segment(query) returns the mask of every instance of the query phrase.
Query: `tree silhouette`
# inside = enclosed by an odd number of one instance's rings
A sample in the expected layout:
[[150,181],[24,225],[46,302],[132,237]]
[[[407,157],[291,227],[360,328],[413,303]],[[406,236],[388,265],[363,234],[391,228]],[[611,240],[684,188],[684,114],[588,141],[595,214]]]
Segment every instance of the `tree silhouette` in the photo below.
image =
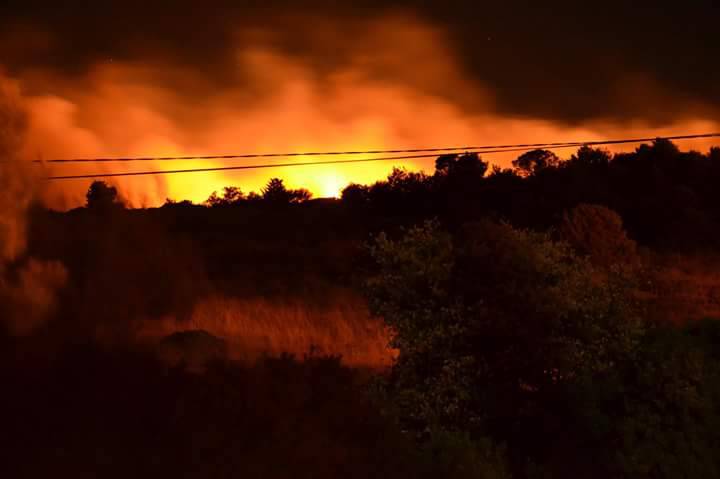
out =
[[648,152],[661,159],[672,158],[676,157],[680,152],[679,147],[670,140],[661,138],[654,140],[651,146],[645,145],[641,145],[638,151]]
[[283,203],[289,203],[291,196],[289,191],[285,186],[283,180],[278,178],[272,178],[261,191],[262,196],[265,201],[272,203],[282,204]]
[[240,188],[233,186],[226,186],[223,191],[223,195],[221,198],[215,190],[206,201],[207,205],[212,207],[236,205],[240,203],[244,200],[244,195],[240,189]]
[[312,197],[312,193],[308,189],[302,188],[291,190],[291,203],[301,203],[310,200]]
[[241,201],[244,196],[241,190],[237,187],[232,186],[224,187],[224,192],[223,199],[229,204],[235,204]]
[[712,147],[710,150],[709,155],[710,162],[716,165],[720,166],[720,147]]
[[187,200],[177,201],[167,197],[165,202],[161,208],[185,208],[194,206],[191,200]]
[[[393,367],[393,376],[386,382],[395,410],[407,428],[420,434],[436,427],[482,437],[492,425],[511,450],[547,440],[546,432],[533,438],[535,425],[552,423],[563,415],[554,415],[560,395],[583,377],[606,374],[615,363],[630,359],[645,329],[635,313],[630,288],[613,277],[596,278],[592,264],[546,234],[516,229],[504,223],[485,221],[465,225],[460,233],[452,236],[433,221],[407,230],[398,240],[381,233],[370,247],[378,268],[366,283],[371,312],[381,318],[394,330],[392,344],[400,353]],[[509,430],[517,427],[517,437]]]
[[424,190],[430,178],[424,172],[411,172],[404,168],[400,168],[394,167],[392,171],[387,178],[387,185],[391,191],[402,193],[412,193],[420,190]]
[[118,200],[118,193],[116,188],[102,181],[94,181],[89,188],[86,197],[86,205],[88,209],[99,211],[106,211],[123,206]]
[[436,172],[443,174],[447,174],[452,166],[457,160],[457,154],[445,154],[440,156],[436,159],[435,166]]
[[534,175],[547,168],[557,166],[560,162],[558,157],[551,151],[542,149],[537,149],[524,153],[512,162],[513,165],[521,176],[529,176]]
[[253,191],[248,194],[246,199],[248,203],[255,204],[256,204],[262,201],[262,196],[256,192]]
[[294,190],[286,188],[282,179],[273,177],[261,191],[261,195],[264,201],[273,204],[281,204],[298,203],[306,201],[310,199],[312,195],[308,190],[303,188]]
[[436,159],[436,174],[451,177],[460,177],[477,180],[483,178],[489,167],[488,163],[483,161],[477,153],[466,153],[461,155],[453,154],[442,155]]
[[577,152],[571,156],[569,163],[575,165],[579,165],[593,167],[604,167],[608,166],[612,158],[611,152],[598,148],[594,148],[587,146],[582,146]]
[[213,191],[213,193],[208,198],[205,203],[209,206],[212,207],[216,207],[222,205],[223,201],[223,200],[217,193],[217,191]]
[[351,183],[342,190],[341,197],[342,201],[350,207],[353,208],[359,208],[367,204],[369,200],[369,190],[368,186]]

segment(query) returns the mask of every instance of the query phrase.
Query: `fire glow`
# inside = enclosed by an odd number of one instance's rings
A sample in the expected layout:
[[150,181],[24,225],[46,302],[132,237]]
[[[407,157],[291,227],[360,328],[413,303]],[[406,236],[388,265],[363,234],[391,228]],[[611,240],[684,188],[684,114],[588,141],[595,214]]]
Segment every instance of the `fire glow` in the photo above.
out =
[[[602,140],[614,137],[664,135],[718,130],[715,122],[693,114],[659,130],[639,121],[622,124],[598,121],[580,125],[567,125],[539,118],[509,117],[496,111],[490,91],[467,76],[442,31],[418,19],[390,17],[366,24],[366,38],[350,40],[331,36],[347,52],[344,61],[329,69],[317,69],[311,60],[282,53],[260,35],[239,40],[236,52],[237,81],[211,87],[212,79],[199,72],[167,64],[124,61],[100,62],[79,77],[64,78],[48,71],[29,71],[17,78],[29,116],[29,129],[23,155],[27,159],[78,157],[198,155],[300,151],[435,147],[462,144]],[[157,206],[169,199],[202,202],[212,193],[232,184],[247,192],[260,190],[270,177],[282,177],[290,187],[306,187],[317,197],[336,197],[348,183],[371,183],[386,176],[393,166],[432,171],[433,159],[404,161],[393,164],[386,162],[124,178],[112,179],[129,206]],[[86,174],[148,170],[208,168],[241,164],[237,162],[200,160],[176,162],[148,162],[141,164],[65,164],[42,167],[49,174]],[[53,182],[43,193],[47,205],[62,210],[82,205],[89,181]],[[488,157],[493,162],[507,166],[514,157],[510,154]],[[686,148],[706,148],[709,142],[683,143]],[[423,58],[408,68],[407,58]],[[288,161],[303,162],[309,158],[295,157]]]

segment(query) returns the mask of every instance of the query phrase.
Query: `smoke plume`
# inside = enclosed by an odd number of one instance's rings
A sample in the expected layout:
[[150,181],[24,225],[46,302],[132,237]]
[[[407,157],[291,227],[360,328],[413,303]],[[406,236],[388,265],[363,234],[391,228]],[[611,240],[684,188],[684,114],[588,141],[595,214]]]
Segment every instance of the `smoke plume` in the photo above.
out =
[[[555,105],[543,105],[542,114],[532,109],[509,109],[504,89],[469,67],[453,31],[422,16],[403,11],[344,18],[342,22],[319,16],[275,16],[276,29],[254,25],[219,26],[225,33],[221,43],[204,43],[207,63],[193,45],[192,61],[135,45],[123,55],[91,55],[81,62],[82,68],[32,65],[14,69],[25,91],[23,101],[28,113],[28,140],[22,153],[27,158],[201,155],[211,154],[433,147],[454,145],[599,140],[621,137],[705,132],[719,128],[713,109],[674,91],[651,75],[629,70],[607,86],[608,104],[624,105],[622,114],[600,112],[575,121],[548,112],[582,108],[582,103],[570,105],[572,88],[554,96]],[[144,177],[117,178],[113,182],[131,206],[156,206],[168,199],[202,201],[225,186],[236,185],[246,192],[259,189],[272,176],[282,176],[291,187],[307,187],[317,196],[335,196],[349,182],[368,183],[383,177],[395,166],[431,170],[433,159],[408,161]],[[227,166],[237,162],[188,161],[168,162],[51,165],[47,170],[57,174],[99,174],[110,172]],[[90,179],[48,183],[42,194],[48,206],[63,209],[82,205]],[[15,31],[16,45],[24,37],[29,45],[62,46],[66,38],[38,29]],[[524,81],[524,88],[516,87],[517,97],[534,104],[528,93],[536,90],[545,75],[538,71],[518,71],[516,81]],[[514,157],[507,155],[486,158],[506,166]],[[685,148],[707,149],[708,141],[682,144]],[[558,71],[555,76],[569,82],[573,73]]]
[[26,226],[28,210],[35,197],[38,181],[31,167],[18,156],[22,147],[27,124],[27,115],[23,109],[17,85],[0,76],[0,308],[11,334],[27,334],[40,325],[55,306],[56,293],[66,282],[67,274],[63,265],[57,262],[45,262],[22,257],[26,246]]
[[27,124],[27,116],[22,108],[18,86],[0,77],[0,259],[4,262],[15,259],[23,250],[25,245],[25,215],[32,198],[34,185],[31,169],[19,161],[18,154],[21,148]]

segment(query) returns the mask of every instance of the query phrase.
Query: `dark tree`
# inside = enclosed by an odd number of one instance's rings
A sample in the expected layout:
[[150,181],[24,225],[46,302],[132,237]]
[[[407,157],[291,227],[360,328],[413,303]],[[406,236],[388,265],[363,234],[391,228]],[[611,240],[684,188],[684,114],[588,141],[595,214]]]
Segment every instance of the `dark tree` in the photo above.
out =
[[717,345],[720,338],[720,323],[716,320],[705,320],[692,323],[684,327],[659,328],[650,331],[643,339],[633,360],[619,365],[613,374],[585,382],[572,397],[579,425],[604,442],[597,444],[601,450],[612,451],[605,461],[610,470],[603,477],[646,478],[667,479],[681,477],[717,477],[720,470],[720,458],[716,453],[720,439],[718,428],[720,421],[720,359],[717,353]]
[[284,184],[283,180],[278,178],[272,178],[261,191],[262,196],[265,201],[273,203],[290,203],[290,193]]
[[308,190],[303,188],[293,190],[286,187],[282,179],[276,178],[272,178],[261,191],[263,200],[269,203],[278,204],[300,203],[309,200],[312,195]]
[[353,208],[358,208],[367,204],[369,200],[369,190],[368,186],[351,183],[342,190],[341,197],[342,201],[350,207]]
[[301,203],[310,200],[312,197],[312,193],[308,190],[304,188],[300,188],[298,189],[290,190],[291,196],[291,203]]
[[503,168],[498,165],[493,165],[490,174],[487,176],[490,178],[507,178],[513,181],[517,178],[516,172],[510,168]]
[[[410,388],[420,401],[408,411],[418,419],[423,416],[428,423],[439,422],[450,428],[471,429],[489,412],[492,404],[500,411],[513,404],[519,408],[527,396],[525,390],[550,389],[581,374],[605,370],[633,348],[642,327],[635,314],[628,290],[612,278],[596,278],[589,262],[573,253],[566,245],[552,241],[547,235],[515,229],[506,224],[485,221],[465,227],[460,237],[454,238],[431,223],[408,230],[405,236],[395,241],[381,233],[371,249],[380,271],[367,282],[371,310],[395,330],[394,345],[400,352],[395,371],[404,388]],[[445,400],[453,396],[452,408]],[[486,394],[498,394],[492,401]]]
[[259,194],[258,193],[253,191],[254,192],[250,192],[247,196],[247,200],[249,203],[256,204],[262,201],[263,197]]
[[576,249],[578,253],[589,256],[590,260],[597,266],[606,267],[621,265],[627,266],[636,264],[638,260],[635,242],[626,236],[621,217],[615,212],[605,207],[598,205],[582,204],[565,213],[560,228],[561,237]]
[[447,174],[451,168],[451,167],[457,160],[457,154],[447,154],[439,156],[436,160],[435,165],[436,172],[443,174]]
[[559,164],[560,160],[552,151],[541,149],[536,149],[523,154],[512,162],[513,165],[521,176],[528,176],[535,175],[543,170],[551,167],[555,167]]
[[716,165],[720,165],[720,147],[712,147],[710,150],[709,155],[710,162]]
[[661,159],[675,158],[680,152],[678,146],[670,140],[659,138],[653,142],[652,146],[642,145],[637,151],[645,151],[649,152],[658,158]]
[[229,204],[236,204],[243,200],[244,196],[240,188],[233,186],[229,186],[224,188],[224,194],[223,199]]
[[166,197],[166,201],[161,208],[166,209],[176,209],[191,208],[200,205],[195,205],[192,201],[188,200],[176,201]]
[[211,207],[215,207],[220,206],[223,204],[223,200],[217,193],[217,191],[213,191],[213,193],[208,198],[205,203],[209,206]]
[[207,205],[212,207],[236,205],[244,201],[244,195],[240,189],[240,188],[233,186],[226,186],[223,191],[223,196],[221,197],[215,192],[213,192],[206,202]]
[[100,211],[105,211],[122,206],[118,199],[118,193],[116,188],[102,181],[94,181],[89,188],[86,196],[87,202],[86,204],[88,209]]
[[612,159],[611,153],[605,150],[597,148],[593,148],[588,146],[583,146],[574,154],[570,158],[569,163],[575,165],[579,165],[591,167],[607,167]]
[[436,163],[436,174],[452,177],[462,177],[476,180],[482,178],[488,170],[488,163],[483,161],[477,153],[466,153],[461,155],[453,154],[443,155],[437,158]]
[[598,277],[589,261],[546,235],[512,228],[508,224],[485,221],[465,226],[459,235],[449,235],[432,222],[409,230],[396,241],[381,233],[370,250],[378,265],[377,273],[367,281],[370,309],[394,330],[393,345],[400,351],[387,386],[404,428],[422,437],[436,428],[467,433],[472,437],[489,436],[499,442],[506,442],[510,453],[526,459],[529,452],[543,449],[547,437],[563,437],[562,415],[556,416],[562,392],[583,377],[601,375],[632,355],[645,328],[636,315],[630,288],[613,276]]

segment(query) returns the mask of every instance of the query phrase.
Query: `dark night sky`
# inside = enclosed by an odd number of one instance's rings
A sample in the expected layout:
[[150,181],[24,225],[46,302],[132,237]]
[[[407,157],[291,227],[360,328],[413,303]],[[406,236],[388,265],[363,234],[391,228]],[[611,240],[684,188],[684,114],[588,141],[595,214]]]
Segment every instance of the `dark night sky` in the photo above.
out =
[[715,112],[720,105],[720,36],[717,29],[720,18],[720,1],[675,2],[670,9],[659,2],[596,2],[530,2],[526,4],[470,0],[434,2],[411,0],[398,2],[362,1],[340,8],[328,1],[293,2],[289,1],[232,2],[228,1],[118,2],[102,6],[100,2],[54,2],[47,4],[25,0],[6,0],[0,10],[0,63],[12,74],[35,66],[79,74],[92,63],[110,58],[122,60],[163,61],[207,71],[220,83],[231,58],[234,36],[243,29],[258,28],[274,32],[274,43],[292,55],[306,55],[322,65],[342,61],[342,51],[334,51],[332,42],[320,41],[312,35],[312,18],[336,25],[342,34],[353,35],[353,30],[343,31],[343,24],[392,12],[415,15],[444,30],[467,72],[493,90],[501,113],[534,116],[572,123],[598,118],[638,117],[662,123],[689,103]]

